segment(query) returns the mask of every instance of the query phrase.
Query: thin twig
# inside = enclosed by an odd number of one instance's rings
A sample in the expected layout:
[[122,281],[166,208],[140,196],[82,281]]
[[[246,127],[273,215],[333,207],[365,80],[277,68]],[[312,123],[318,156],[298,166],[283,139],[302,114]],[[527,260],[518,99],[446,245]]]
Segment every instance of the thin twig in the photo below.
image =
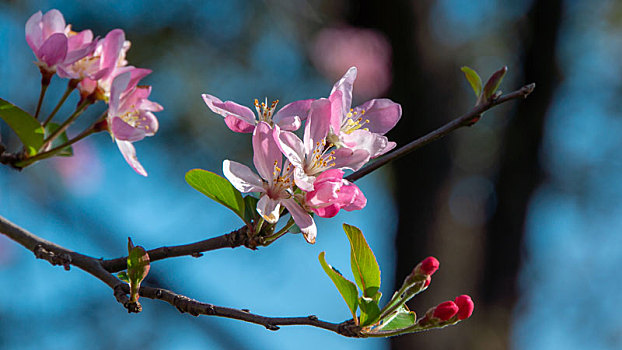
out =
[[[168,258],[183,256],[198,256],[203,252],[225,248],[234,248],[240,246],[249,244],[249,239],[246,233],[247,226],[244,226],[239,229],[226,234],[197,242],[183,245],[161,247],[147,251],[151,262]],[[109,272],[118,272],[127,268],[127,256],[116,258],[117,259],[102,260],[101,265]]]
[[535,89],[535,83],[524,86],[520,89],[497,98],[488,101],[475,107],[470,111],[457,118],[437,129],[378,159],[374,162],[355,172],[345,178],[350,181],[355,181],[390,162],[395,160],[415,150],[441,138],[461,127],[472,125],[479,120],[482,113],[495,106],[514,99],[525,98]]
[[71,80],[70,80],[66,89],[63,95],[53,110],[50,114],[45,120],[42,125],[45,127],[53,118],[64,103],[73,90],[77,87],[79,80],[73,79]]

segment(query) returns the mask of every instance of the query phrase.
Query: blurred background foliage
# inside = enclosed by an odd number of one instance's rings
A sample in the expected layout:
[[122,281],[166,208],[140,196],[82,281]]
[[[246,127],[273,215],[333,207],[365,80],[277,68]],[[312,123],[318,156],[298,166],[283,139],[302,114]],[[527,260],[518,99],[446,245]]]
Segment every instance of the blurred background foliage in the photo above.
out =
[[[354,102],[387,96],[403,105],[404,117],[390,136],[402,145],[470,109],[475,100],[459,68],[467,64],[486,76],[504,64],[510,68],[501,90],[509,91],[534,81],[538,88],[526,101],[509,103],[489,111],[475,127],[463,129],[357,182],[370,201],[364,211],[339,214],[334,220],[319,220],[318,244],[309,247],[299,235],[289,235],[268,248],[252,252],[242,248],[212,252],[199,259],[179,258],[155,263],[145,284],[159,285],[203,301],[274,316],[317,314],[322,319],[338,322],[347,318],[348,311],[316,260],[323,249],[332,264],[346,272],[349,260],[347,239],[339,227],[343,221],[361,227],[375,252],[383,271],[383,292],[387,297],[419,260],[432,254],[442,262],[430,288],[410,305],[420,314],[440,302],[464,293],[472,295],[477,307],[472,318],[456,327],[386,340],[348,339],[311,327],[284,327],[275,334],[255,325],[223,319],[182,315],[165,303],[145,300],[143,314],[129,315],[116,303],[109,288],[74,268],[70,273],[33,258],[32,254],[0,235],[0,349],[83,348],[104,349],[137,346],[152,349],[286,349],[347,348],[438,349],[620,349],[622,328],[617,309],[622,282],[616,275],[622,265],[622,207],[621,104],[622,4],[612,0],[465,1],[461,0],[373,2],[311,0],[267,1],[22,1],[0,1],[0,96],[32,112],[39,92],[39,75],[24,37],[24,23],[33,12],[58,8],[77,30],[89,28],[102,37],[113,28],[123,28],[132,44],[128,57],[131,64],[155,71],[143,82],[153,86],[152,98],[166,108],[158,116],[161,126],[159,134],[136,144],[138,155],[150,175],[145,179],[132,172],[108,137],[101,133],[76,145],[74,158],[46,160],[19,173],[5,167],[0,168],[0,214],[44,238],[92,256],[115,257],[124,254],[127,235],[145,248],[192,242],[231,231],[239,226],[235,216],[187,186],[182,178],[187,170],[198,167],[219,172],[224,158],[251,164],[250,138],[230,132],[219,117],[209,111],[199,96],[205,92],[250,106],[254,98],[280,99],[282,105],[297,99],[327,96],[332,84],[352,65],[359,66]],[[49,111],[63,92],[65,82],[55,78],[43,109]],[[14,147],[17,141],[5,124],[0,124],[1,141]],[[88,124],[105,108],[97,104],[79,123]],[[75,95],[62,112],[69,114],[78,99]]]

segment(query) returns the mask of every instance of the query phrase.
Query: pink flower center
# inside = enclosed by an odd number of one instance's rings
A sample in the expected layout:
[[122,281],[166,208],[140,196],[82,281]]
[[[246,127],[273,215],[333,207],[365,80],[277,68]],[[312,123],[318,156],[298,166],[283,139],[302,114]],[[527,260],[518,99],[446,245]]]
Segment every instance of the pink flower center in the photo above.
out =
[[255,98],[254,103],[258,116],[258,121],[262,121],[266,122],[272,126],[273,126],[272,118],[275,109],[279,101],[280,100],[274,100],[269,107],[266,100],[261,103]]
[[278,165],[278,163],[275,159],[271,182],[270,180],[266,188],[268,196],[273,199],[280,199],[287,198],[291,196],[290,190],[294,183],[293,180],[293,174],[294,168],[287,160],[285,164],[285,168],[281,169]]
[[[351,109],[346,115],[342,121],[341,130],[342,133],[350,134],[352,132],[361,128],[366,124],[369,123],[369,120],[362,117],[365,113],[365,110],[361,110],[360,113]],[[363,128],[363,130],[368,130],[367,128]]]
[[335,159],[334,155],[335,151],[330,150],[330,147],[326,147],[326,138],[321,141],[317,141],[312,151],[311,156],[307,159],[307,163],[305,169],[306,174],[311,175],[317,174],[323,172],[336,164],[332,161]]

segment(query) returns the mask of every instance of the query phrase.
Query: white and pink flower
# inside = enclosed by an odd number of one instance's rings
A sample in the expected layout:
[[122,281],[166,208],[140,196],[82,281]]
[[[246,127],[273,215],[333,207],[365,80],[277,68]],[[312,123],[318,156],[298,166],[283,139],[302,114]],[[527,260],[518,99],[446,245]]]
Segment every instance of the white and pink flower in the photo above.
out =
[[69,65],[83,58],[93,52],[97,41],[93,41],[93,35],[91,31],[87,30],[77,33],[72,31],[70,25],[66,25],[63,15],[57,9],[53,9],[44,14],[40,11],[32,15],[27,22],[25,28],[26,36],[26,40],[28,44],[37,58],[37,63],[43,71],[53,74],[56,70],[58,65]]
[[275,224],[279,219],[282,205],[287,209],[309,243],[314,243],[317,233],[317,229],[314,221],[310,214],[296,201],[294,194],[293,166],[287,160],[283,164],[283,156],[274,140],[272,127],[266,122],[262,121],[257,124],[253,133],[252,140],[254,154],[253,161],[259,175],[255,174],[248,166],[227,159],[223,163],[223,173],[235,188],[244,193],[259,192],[260,196],[256,210],[268,223]]
[[131,72],[126,72],[115,77],[111,87],[107,122],[109,130],[124,158],[135,171],[144,176],[148,175],[136,157],[136,152],[132,143],[141,140],[147,136],[152,136],[158,131],[158,120],[152,112],[157,112],[163,109],[159,104],[148,100],[151,91],[151,87],[145,87],[132,85],[132,76]]
[[351,67],[339,81],[332,88],[329,99],[338,102],[341,107],[341,112],[332,114],[328,139],[331,143],[339,148],[343,147],[355,150],[362,149],[367,150],[373,159],[391,150],[396,146],[395,142],[391,142],[383,135],[395,126],[402,114],[401,106],[389,99],[372,99],[357,107],[351,109],[353,84],[357,74],[357,67]]

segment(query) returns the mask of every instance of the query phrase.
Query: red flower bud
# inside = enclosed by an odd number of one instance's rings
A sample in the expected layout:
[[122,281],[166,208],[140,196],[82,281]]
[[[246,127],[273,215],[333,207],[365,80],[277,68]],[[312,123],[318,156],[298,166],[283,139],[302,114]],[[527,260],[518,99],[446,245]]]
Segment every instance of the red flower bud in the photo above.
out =
[[430,285],[431,281],[431,276],[428,275],[426,278],[425,282],[424,283],[424,288],[426,288]]
[[457,316],[459,320],[463,320],[468,318],[472,315],[474,308],[474,304],[470,296],[466,295],[461,295],[456,297],[454,302],[458,306],[459,310],[458,311]]
[[440,304],[435,308],[433,313],[433,317],[437,318],[443,321],[447,321],[448,320],[458,313],[459,309],[457,305],[452,301],[447,301]]
[[429,276],[433,274],[438,270],[439,266],[439,261],[435,258],[431,256],[425,259],[418,264],[415,269],[416,272],[424,275],[428,275]]

